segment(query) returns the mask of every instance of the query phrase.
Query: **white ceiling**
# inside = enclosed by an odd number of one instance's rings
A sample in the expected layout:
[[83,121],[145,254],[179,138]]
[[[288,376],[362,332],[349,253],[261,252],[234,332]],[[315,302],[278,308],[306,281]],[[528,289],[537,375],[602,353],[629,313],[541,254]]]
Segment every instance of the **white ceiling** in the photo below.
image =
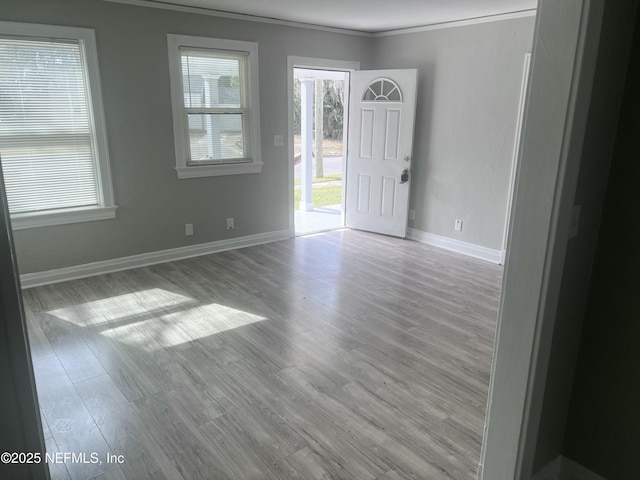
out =
[[223,12],[236,13],[289,21],[369,32],[377,32],[479,18],[495,15],[535,9],[538,0],[151,0],[160,4],[170,4],[204,8]]

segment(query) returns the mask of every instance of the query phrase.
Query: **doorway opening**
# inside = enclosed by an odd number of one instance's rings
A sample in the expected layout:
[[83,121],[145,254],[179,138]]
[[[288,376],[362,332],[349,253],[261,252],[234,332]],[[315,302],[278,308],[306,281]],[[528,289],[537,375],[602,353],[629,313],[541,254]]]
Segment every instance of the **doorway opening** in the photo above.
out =
[[293,68],[293,77],[293,189],[294,231],[296,236],[341,228],[345,225],[344,216],[344,184],[346,173],[346,118],[348,95],[349,71],[325,70],[310,68]]

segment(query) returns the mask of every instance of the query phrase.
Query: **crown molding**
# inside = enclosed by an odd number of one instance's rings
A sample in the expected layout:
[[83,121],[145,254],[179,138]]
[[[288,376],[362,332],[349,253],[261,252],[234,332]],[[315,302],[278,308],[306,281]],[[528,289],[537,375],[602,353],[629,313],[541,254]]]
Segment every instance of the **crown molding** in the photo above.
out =
[[414,27],[377,32],[370,32],[291,21],[268,17],[229,12],[201,7],[186,6],[167,1],[149,0],[102,0],[109,2],[143,7],[154,8],[225,18],[279,25],[297,28],[302,28],[342,34],[373,38],[416,33],[449,28],[454,28],[499,21],[535,16],[537,9],[532,9],[473,18],[455,21],[438,23]]
[[530,9],[516,12],[512,12],[473,18],[455,21],[438,23],[415,27],[372,33],[371,36],[375,38],[388,36],[409,34],[442,29],[461,27],[506,20],[536,16],[536,9]]
[[102,0],[108,2],[124,4],[143,7],[154,8],[218,17],[286,26],[298,28],[302,28],[323,31],[327,32],[367,37],[372,37],[373,33],[355,30],[317,25],[308,23],[291,21],[268,17],[257,16],[211,9],[200,7],[196,7],[181,5],[165,1],[147,0]]

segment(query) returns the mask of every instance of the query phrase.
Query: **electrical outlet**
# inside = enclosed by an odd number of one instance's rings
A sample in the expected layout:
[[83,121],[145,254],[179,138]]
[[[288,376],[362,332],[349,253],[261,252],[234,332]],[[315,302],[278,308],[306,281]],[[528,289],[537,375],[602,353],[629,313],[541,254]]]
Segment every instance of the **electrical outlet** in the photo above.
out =
[[274,135],[274,147],[279,147],[283,146],[283,135]]
[[462,220],[458,219],[456,219],[455,224],[455,231],[461,232],[462,230]]
[[234,223],[234,219],[232,216],[231,218],[227,218],[227,229],[229,229],[230,230],[235,228]]
[[409,220],[415,220],[416,218],[416,211],[414,209],[410,209],[409,212]]
[[195,233],[194,232],[193,224],[188,223],[190,224],[185,224],[185,236],[191,236]]

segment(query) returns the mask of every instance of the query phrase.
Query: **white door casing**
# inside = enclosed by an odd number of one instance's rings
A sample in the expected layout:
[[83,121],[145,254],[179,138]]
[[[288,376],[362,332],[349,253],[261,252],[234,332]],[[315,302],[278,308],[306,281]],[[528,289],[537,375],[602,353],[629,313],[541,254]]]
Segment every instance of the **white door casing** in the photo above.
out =
[[[346,198],[346,227],[405,238],[407,229],[416,95],[417,69],[358,71],[352,73],[350,90]],[[402,174],[405,169],[407,174],[404,178]]]

